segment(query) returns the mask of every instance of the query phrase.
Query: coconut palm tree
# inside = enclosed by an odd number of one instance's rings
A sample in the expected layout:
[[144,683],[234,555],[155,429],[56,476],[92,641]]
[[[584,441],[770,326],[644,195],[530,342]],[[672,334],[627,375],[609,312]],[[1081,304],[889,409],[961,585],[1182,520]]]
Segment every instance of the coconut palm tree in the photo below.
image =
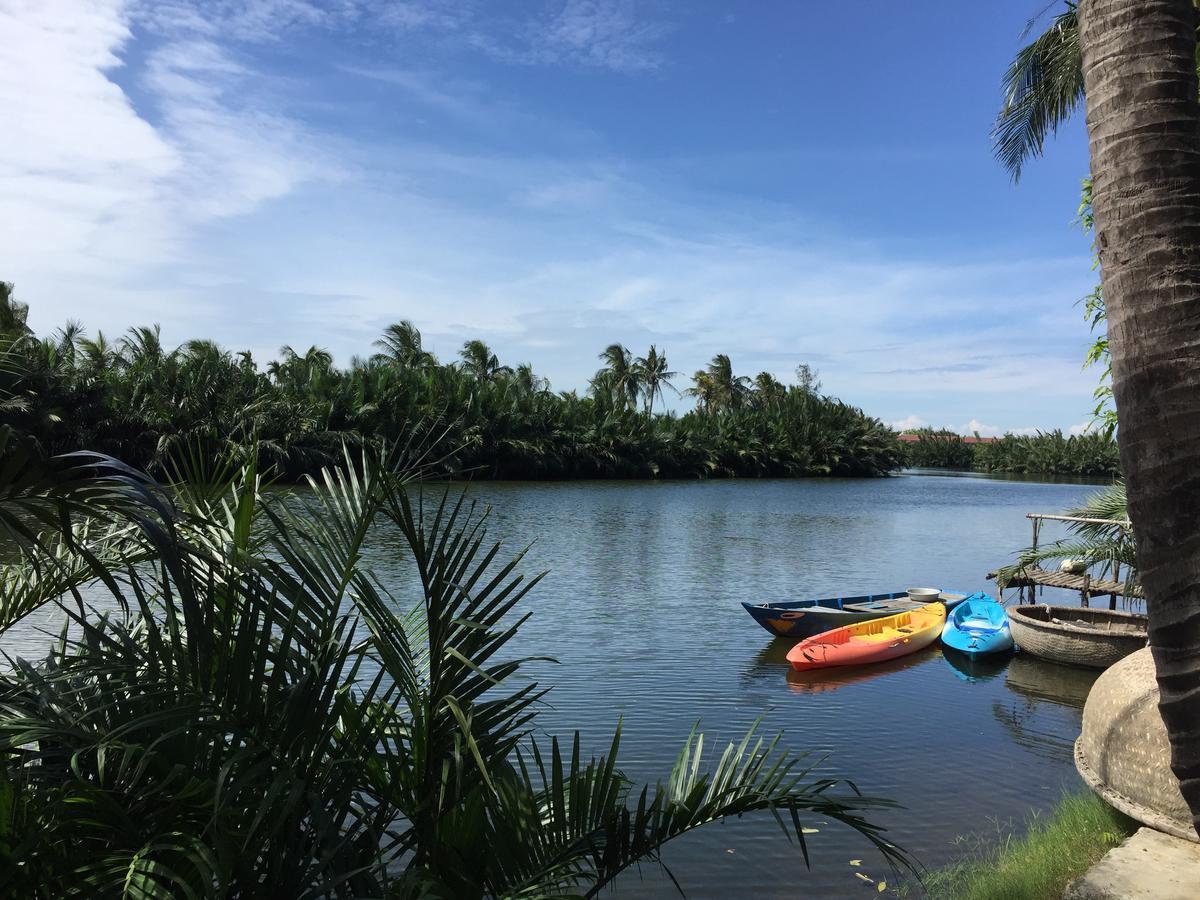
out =
[[646,356],[635,359],[632,364],[635,382],[639,386],[645,405],[645,414],[651,417],[656,400],[664,396],[663,388],[666,387],[679,394],[670,380],[680,373],[670,370],[665,352],[659,353],[655,345],[651,346]]
[[1172,764],[1195,822],[1200,829],[1200,741],[1196,741],[1196,723],[1200,721],[1200,483],[1196,478],[1195,423],[1200,420],[1200,247],[1193,222],[1200,220],[1200,108],[1196,68],[1197,16],[1191,0],[1085,0],[1079,11],[1096,236],[1109,329],[1115,401],[1121,424],[1118,437],[1149,620],[1149,636],[1161,695],[1160,708],[1172,746]]
[[[1017,180],[1028,159],[1041,155],[1046,138],[1068,119],[1081,104],[1083,97],[1083,79],[1076,3],[1066,2],[1066,8],[1053,17],[1045,31],[1020,50],[1005,74],[1002,83],[1004,100],[993,130],[993,144],[996,155]],[[1035,26],[1036,17],[1027,24],[1026,34]]]
[[[730,816],[768,812],[805,849],[807,818],[835,821],[862,833],[892,863],[907,860],[864,816],[890,805],[823,775],[752,728],[705,772],[702,735],[689,736],[668,779],[639,789],[619,770],[620,729],[604,753],[586,755],[578,732],[562,743],[535,728],[545,690],[523,676],[528,659],[510,654],[523,599],[537,583],[486,534],[486,516],[461,500],[424,498],[411,484],[431,448],[416,440],[385,467],[377,457],[349,458],[296,498],[264,493],[252,462],[219,490],[203,476],[171,492],[109,460],[42,465],[36,458],[15,459],[0,439],[0,526],[43,508],[48,527],[83,512],[112,527],[102,537],[78,532],[75,544],[27,544],[27,556],[5,569],[0,623],[56,604],[85,580],[98,578],[121,614],[64,603],[74,623],[38,666],[21,663],[0,673],[0,778],[6,807],[0,828],[0,889],[10,896],[153,896],[424,897],[597,896],[639,860],[660,861],[663,847],[677,836]],[[390,595],[363,560],[364,543],[377,528],[389,530],[413,573],[413,595]],[[28,577],[34,563],[56,573],[49,580]]]
[[612,343],[598,356],[605,364],[594,376],[592,382],[593,388],[601,394],[606,395],[613,405],[619,408],[634,409],[642,389],[640,374],[631,351],[619,343]]
[[785,395],[787,390],[783,384],[769,372],[763,371],[756,376],[753,383],[753,394],[755,403],[760,407],[767,407],[781,400]]
[[[1004,100],[992,133],[994,153],[1017,180],[1028,160],[1042,155],[1045,141],[1081,107],[1084,99],[1084,84],[1079,28],[1079,3],[1066,0],[1064,9],[1053,16],[1045,30],[1019,51],[1004,76],[1002,84]],[[1027,24],[1026,35],[1030,32],[1042,16],[1037,16]],[[1046,10],[1058,4],[1052,2]]]
[[483,382],[491,381],[502,375],[512,374],[512,368],[500,364],[497,356],[484,341],[477,339],[465,341],[460,352],[461,366],[463,370],[476,380]]
[[549,392],[550,388],[550,380],[535,373],[531,363],[523,363],[516,367],[512,376],[513,383],[521,395],[528,397]]
[[702,369],[695,372],[692,377],[692,387],[688,388],[683,392],[685,396],[696,397],[698,409],[705,414],[713,412],[717,407],[717,402],[715,385],[709,372]]
[[382,337],[373,343],[383,351],[379,356],[403,367],[420,368],[436,365],[437,361],[433,354],[423,349],[421,333],[410,320],[402,320],[401,322],[392,324],[385,329]]
[[751,380],[745,376],[734,376],[729,356],[725,354],[717,354],[707,368],[708,379],[711,384],[711,391],[714,405],[720,409],[739,408],[750,392]]

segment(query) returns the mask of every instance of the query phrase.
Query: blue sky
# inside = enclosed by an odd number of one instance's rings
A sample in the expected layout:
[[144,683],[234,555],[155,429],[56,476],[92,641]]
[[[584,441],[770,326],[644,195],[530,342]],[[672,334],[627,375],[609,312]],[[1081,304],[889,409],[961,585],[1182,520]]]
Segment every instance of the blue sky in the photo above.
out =
[[799,361],[818,367],[826,389],[890,422],[1001,430],[1082,426],[1097,373],[1079,368],[1089,336],[1076,301],[1094,285],[1087,239],[1072,222],[1087,161],[1083,121],[1072,122],[1016,187],[992,157],[988,140],[1003,71],[1042,0],[986,4],[924,0],[895,4],[641,2],[412,0],[0,0],[0,108],[9,127],[0,148],[0,277],[15,281],[39,331],[75,318],[112,336],[137,323],[160,322],[168,342],[206,335],[266,361],[284,344],[326,346],[341,363],[363,353],[387,323],[411,318],[440,357],[451,359],[465,338],[482,337],[509,363],[530,361],[560,389],[584,387],[607,343],[665,347],[673,368],[690,373],[720,351],[742,372],[770,371],[786,381]]

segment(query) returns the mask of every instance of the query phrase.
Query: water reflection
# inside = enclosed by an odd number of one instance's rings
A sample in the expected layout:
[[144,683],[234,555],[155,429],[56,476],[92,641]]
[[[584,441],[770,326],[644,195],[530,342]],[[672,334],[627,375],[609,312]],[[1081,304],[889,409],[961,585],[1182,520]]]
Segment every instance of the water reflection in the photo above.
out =
[[970,683],[989,681],[996,678],[1006,670],[1012,657],[1011,653],[972,656],[947,648],[943,648],[943,656],[947,664],[957,677]]
[[933,662],[940,654],[940,649],[935,644],[912,654],[889,661],[863,666],[842,666],[798,672],[789,665],[786,671],[787,686],[795,693],[816,694],[834,691],[848,686],[885,678],[900,672],[920,667]]
[[797,642],[796,638],[775,637],[763,646],[755,655],[749,667],[750,674],[755,675],[769,674],[780,671],[782,667],[791,668],[786,658],[787,654]]
[[1006,685],[1010,692],[1004,699],[992,703],[993,716],[1017,745],[1044,759],[1058,762],[1072,759],[1076,729],[1062,727],[1065,720],[1075,722],[1099,671],[1055,664],[1026,654],[1018,654],[1012,661],[1007,672]]
[[1070,708],[1082,709],[1092,685],[1100,674],[1098,670],[1079,668],[1058,664],[1040,659],[1027,653],[1018,653],[1012,660],[1007,672],[1006,685],[1010,690],[1024,698],[1032,705],[1043,702]]
[[854,684],[864,683],[927,664],[941,654],[936,644],[904,657],[881,663],[850,667],[842,666],[799,672],[793,669],[787,659],[787,654],[798,641],[787,638],[775,638],[762,647],[755,655],[745,673],[748,678],[765,680],[772,684],[784,682],[793,693],[814,694],[829,692]]

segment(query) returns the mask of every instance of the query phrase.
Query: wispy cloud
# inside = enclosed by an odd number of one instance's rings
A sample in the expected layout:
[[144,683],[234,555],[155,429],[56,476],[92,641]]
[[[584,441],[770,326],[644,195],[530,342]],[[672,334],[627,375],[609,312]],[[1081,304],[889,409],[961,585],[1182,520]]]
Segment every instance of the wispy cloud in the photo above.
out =
[[559,0],[532,13],[525,7],[506,7],[463,0],[340,0],[330,3],[300,0],[140,0],[134,9],[144,26],[171,36],[186,32],[208,38],[220,36],[237,41],[272,42],[298,29],[313,28],[347,31],[390,31],[402,35],[430,36],[482,52],[501,62],[523,65],[572,65],[632,74],[657,69],[665,62],[660,44],[671,28],[656,9],[644,0]]
[[355,0],[330,5],[304,0],[132,0],[131,13],[142,26],[157,33],[173,37],[189,34],[210,38],[257,42],[274,41],[298,27],[329,26],[333,24],[350,21],[362,14],[363,10]]
[[515,60],[541,64],[573,63],[624,72],[648,71],[660,67],[665,60],[658,45],[670,29],[665,23],[650,17],[646,10],[630,0],[567,0],[549,16],[530,20],[523,31],[528,45],[513,56]]

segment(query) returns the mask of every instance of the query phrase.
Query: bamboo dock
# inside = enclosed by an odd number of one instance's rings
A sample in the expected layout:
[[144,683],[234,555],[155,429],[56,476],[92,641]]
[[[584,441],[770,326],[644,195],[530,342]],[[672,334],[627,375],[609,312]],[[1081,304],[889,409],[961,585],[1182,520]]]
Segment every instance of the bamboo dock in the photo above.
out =
[[[1037,587],[1051,587],[1080,592],[1082,606],[1089,607],[1092,596],[1109,595],[1109,609],[1115,609],[1117,598],[1140,600],[1145,599],[1140,586],[1120,579],[1120,562],[1114,561],[1112,579],[1097,578],[1086,572],[1079,574],[1048,570],[1035,565],[1022,566],[1000,582],[1001,570],[988,572],[987,579],[997,581],[997,589],[1002,592],[1006,587],[1017,587],[1020,591],[1020,602],[1033,602]],[[1041,522],[1046,520],[1101,525],[1114,525],[1126,528],[1131,527],[1129,521],[1105,520],[1058,515],[1030,513],[1026,515],[1033,523],[1032,550],[1036,552]]]

